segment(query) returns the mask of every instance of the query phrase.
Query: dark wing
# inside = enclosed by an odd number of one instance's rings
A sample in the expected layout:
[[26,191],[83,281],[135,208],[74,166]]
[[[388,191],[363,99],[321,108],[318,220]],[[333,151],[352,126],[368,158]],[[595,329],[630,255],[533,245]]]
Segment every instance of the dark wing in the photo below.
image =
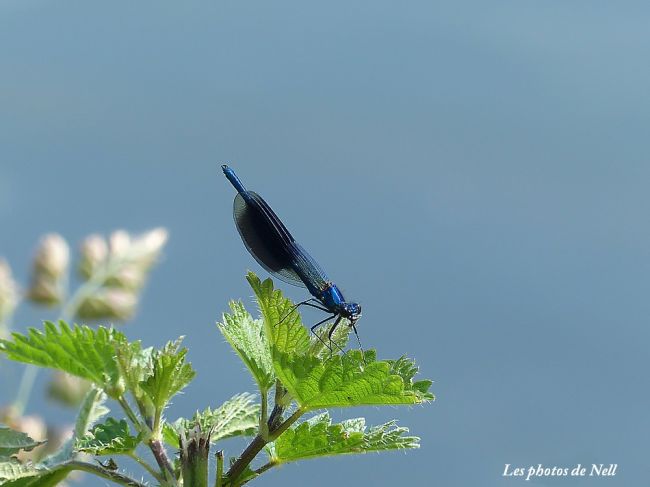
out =
[[294,251],[295,240],[274,212],[258,194],[248,190],[245,197],[238,193],[234,200],[233,214],[236,226],[247,249],[259,264],[270,273],[283,281],[296,286],[307,287],[302,279],[294,270],[295,250]]

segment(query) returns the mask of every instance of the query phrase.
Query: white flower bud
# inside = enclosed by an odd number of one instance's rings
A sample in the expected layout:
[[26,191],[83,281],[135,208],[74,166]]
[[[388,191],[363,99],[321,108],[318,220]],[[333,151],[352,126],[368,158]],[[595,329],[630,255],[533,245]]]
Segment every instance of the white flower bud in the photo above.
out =
[[81,246],[81,259],[79,269],[82,276],[88,278],[95,272],[97,268],[105,262],[108,255],[108,247],[104,238],[101,235],[93,234],[86,237]]
[[111,319],[115,319],[123,321],[129,319],[134,315],[138,301],[137,295],[127,290],[116,288],[105,288],[95,294],[85,299],[81,304],[77,312],[77,316],[82,319],[90,320]]
[[122,230],[117,230],[111,234],[109,241],[110,248],[110,252],[112,257],[123,257],[129,252],[131,245],[131,237],[126,231]]
[[62,277],[67,273],[70,257],[70,253],[68,244],[62,236],[58,234],[48,234],[42,238],[36,253],[34,261],[34,273],[39,274],[44,273],[55,279]]
[[0,324],[12,314],[18,302],[19,298],[18,286],[13,279],[10,266],[6,260],[0,258]]

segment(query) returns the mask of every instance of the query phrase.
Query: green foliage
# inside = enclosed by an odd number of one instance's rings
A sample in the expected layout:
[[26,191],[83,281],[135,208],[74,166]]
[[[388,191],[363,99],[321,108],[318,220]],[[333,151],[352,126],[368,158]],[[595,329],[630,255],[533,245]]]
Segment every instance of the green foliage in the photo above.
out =
[[[0,484],[9,487],[49,487],[61,482],[72,469],[84,470],[124,485],[143,487],[143,483],[121,474],[116,463],[104,465],[83,462],[83,455],[127,455],[136,460],[163,487],[178,486],[178,474],[190,483],[197,478],[206,486],[209,445],[234,436],[256,436],[242,455],[232,461],[228,472],[221,472],[220,486],[235,487],[251,480],[275,465],[303,459],[334,455],[417,448],[420,438],[408,436],[408,429],[396,426],[394,421],[367,429],[363,417],[333,424],[327,412],[300,423],[299,418],[308,411],[366,405],[411,405],[435,399],[429,391],[432,381],[415,379],[418,369],[412,360],[402,357],[396,360],[377,360],[374,350],[338,352],[347,345],[350,328],[342,321],[328,342],[332,324],[322,326],[314,337],[304,326],[294,304],[275,289],[270,279],[262,281],[251,272],[247,278],[256,296],[261,315],[259,319],[252,318],[241,302],[230,302],[231,314],[224,314],[218,328],[249,370],[260,390],[261,404],[257,404],[253,394],[238,394],[215,409],[208,408],[187,419],[182,418],[172,423],[164,422],[163,413],[171,399],[188,385],[195,375],[180,340],[168,343],[162,349],[142,348],[140,342],[128,342],[124,334],[112,328],[45,323],[43,332],[32,328],[26,336],[14,332],[13,339],[0,341],[0,349],[10,359],[60,370],[95,383],[83,402],[72,438],[53,454],[37,463],[21,463],[11,456],[40,445],[26,435],[0,427]],[[105,404],[108,395],[124,410],[125,418],[110,418],[94,426],[108,411]],[[251,469],[251,463],[263,448],[267,448],[271,461],[257,470]],[[144,445],[150,448],[159,470],[137,455]],[[183,454],[170,461],[160,439]],[[272,410],[267,402],[275,398]]]
[[263,282],[250,271],[246,277],[256,296],[259,308],[263,316],[268,343],[272,344],[272,352],[297,354],[301,355],[307,353],[310,347],[310,341],[309,332],[303,327],[300,316],[293,303],[282,295],[281,290],[274,290],[272,279],[267,279]]
[[342,350],[347,346],[349,337],[350,327],[342,323],[335,329],[331,337],[331,344],[329,343],[330,337],[328,336],[333,325],[332,323],[321,326],[315,331],[315,335],[312,335],[311,339],[311,343],[308,354],[328,359],[332,355],[333,351]]
[[230,306],[232,314],[223,314],[223,323],[218,323],[217,326],[228,342],[240,357],[253,376],[261,391],[268,391],[275,379],[269,343],[264,328],[264,322],[260,320],[254,320],[246,310],[241,302],[231,301]]
[[62,320],[56,325],[46,320],[43,331],[31,328],[27,336],[17,333],[12,333],[14,341],[0,340],[0,348],[12,360],[60,370],[90,381],[103,388],[106,393],[115,398],[122,393],[121,377],[115,358],[116,349],[127,345],[126,337],[120,332],[112,328],[99,328],[95,330],[87,326],[75,325],[71,327]]
[[192,419],[180,419],[172,424],[166,423],[163,430],[165,440],[169,445],[179,448],[178,437],[183,432],[187,432],[197,427],[202,431],[211,431],[211,443],[216,442],[220,440],[237,436],[249,436],[255,433],[259,423],[259,405],[253,403],[255,395],[244,393],[235,396],[227,401],[218,408],[213,410],[208,408],[202,412],[197,412]]
[[188,385],[194,377],[195,373],[190,364],[185,362],[187,348],[180,348],[180,339],[174,342],[169,342],[161,351],[154,351],[151,355],[150,366],[143,366],[142,370],[148,371],[146,379],[139,382],[140,387],[148,397],[153,405],[156,412],[156,424],[170,399]]
[[14,459],[0,459],[0,479],[8,482],[0,482],[2,486],[19,487],[47,487],[55,485],[65,478],[71,469],[65,464],[76,456],[72,446],[82,437],[95,422],[109,411],[104,405],[107,396],[100,389],[93,388],[87,394],[81,406],[75,425],[73,437],[69,440],[56,452],[37,463],[21,463]]
[[342,355],[334,355],[329,359],[324,361],[317,357],[306,355],[276,354],[276,372],[283,384],[302,408],[308,410],[336,407],[344,407],[364,405],[400,405],[417,404],[429,399],[428,393],[424,394],[401,376],[392,372],[390,363],[383,361],[374,361],[372,352],[366,352],[365,357],[358,351],[354,350]]
[[[359,351],[353,350],[341,356],[327,349],[319,338],[310,339],[308,330],[302,325],[299,314],[292,310],[294,305],[282,295],[281,291],[273,289],[272,281],[268,279],[263,282],[250,272],[247,278],[256,295],[258,303],[266,324],[265,328],[270,337],[275,375],[302,409],[309,410],[333,407],[343,407],[365,405],[384,405],[415,404],[434,399],[428,391],[429,381],[412,382],[417,369],[412,362],[404,358],[394,361],[376,361],[374,351],[366,352],[364,357]],[[348,338],[340,332],[333,338],[341,342]],[[325,341],[328,329],[319,335]],[[341,323],[340,328],[348,328]]]
[[5,426],[0,426],[0,458],[5,457],[9,457],[17,453],[21,450],[30,451],[45,442],[35,441],[26,434],[22,432],[15,431]]
[[393,421],[366,430],[365,420],[361,418],[347,420],[337,424],[332,424],[328,413],[323,413],[303,422],[288,430],[276,440],[269,450],[273,463],[284,463],[304,459],[324,456],[400,449],[419,448],[419,438],[403,435],[408,432],[408,428],[396,427]]
[[135,450],[140,441],[138,437],[130,434],[130,430],[126,420],[116,420],[112,418],[108,418],[104,423],[97,425],[85,436],[77,440],[75,446],[76,451],[98,455],[104,455],[127,454]]

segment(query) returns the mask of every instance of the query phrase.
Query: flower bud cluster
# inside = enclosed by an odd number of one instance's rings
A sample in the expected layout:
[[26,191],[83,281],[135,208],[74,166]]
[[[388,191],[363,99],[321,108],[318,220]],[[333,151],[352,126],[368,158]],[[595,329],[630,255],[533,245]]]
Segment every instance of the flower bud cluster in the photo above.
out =
[[141,291],[151,268],[158,258],[169,235],[164,228],[157,228],[140,235],[134,236],[120,229],[109,236],[108,243],[101,235],[91,235],[85,239],[81,247],[81,259],[79,269],[81,275],[84,279],[98,281],[98,285],[93,292],[86,296],[79,305],[76,313],[79,318],[88,320],[107,319],[126,320],[132,317],[135,312]]
[[0,326],[11,317],[19,301],[19,294],[18,287],[12,276],[11,268],[6,260],[0,258]]
[[51,306],[59,305],[65,298],[67,284],[70,253],[68,244],[61,235],[53,233],[44,236],[40,242],[33,261],[30,287],[27,294],[30,300],[36,303]]

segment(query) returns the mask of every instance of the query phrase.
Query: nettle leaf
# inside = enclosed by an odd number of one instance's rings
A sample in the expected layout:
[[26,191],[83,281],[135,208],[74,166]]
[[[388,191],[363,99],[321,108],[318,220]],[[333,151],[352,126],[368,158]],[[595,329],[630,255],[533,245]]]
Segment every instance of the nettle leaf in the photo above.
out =
[[160,351],[154,351],[151,358],[151,375],[144,381],[139,384],[142,389],[149,397],[158,412],[162,411],[172,397],[181,391],[184,387],[188,385],[194,377],[195,373],[190,364],[185,362],[187,352],[187,348],[180,348],[181,339],[174,342],[168,342],[166,346]]
[[230,301],[231,314],[223,314],[223,323],[216,324],[224,336],[251,372],[261,391],[267,391],[272,385],[275,379],[270,348],[263,320],[254,320],[246,310],[241,302]]
[[[414,382],[413,378],[418,369],[411,361],[403,357],[396,361],[377,361],[373,350],[364,353],[355,350],[339,355],[325,346],[332,324],[318,332],[318,337],[310,338],[308,330],[303,326],[292,302],[284,297],[280,290],[275,290],[270,278],[262,282],[255,274],[249,272],[247,278],[256,296],[265,324],[266,333],[271,339],[273,364],[276,376],[298,404],[304,411],[322,408],[367,405],[384,405],[415,404],[434,399],[428,391],[431,381]],[[343,322],[333,335],[333,341],[342,346],[346,344],[349,329]]]
[[374,361],[374,352],[368,351],[363,358],[360,351],[354,350],[342,355],[334,355],[326,361],[314,356],[277,353],[275,363],[277,376],[302,409],[309,410],[333,407],[344,407],[364,405],[393,405],[418,404],[430,398],[398,374],[393,373],[391,363],[384,361]]
[[6,426],[0,425],[0,457],[9,457],[18,453],[20,450],[29,451],[46,442],[33,440],[25,433],[13,430]]
[[111,397],[118,397],[121,393],[120,383],[121,379],[119,368],[115,359],[116,349],[128,345],[125,335],[112,328],[99,327],[96,330],[87,326],[75,325],[71,327],[62,320],[57,325],[47,320],[44,324],[44,332],[31,327],[27,336],[17,333],[12,333],[13,341],[0,340],[0,349],[12,360],[61,370],[75,376],[86,379],[104,388]]
[[105,404],[107,398],[103,391],[97,388],[92,388],[86,395],[83,401],[75,423],[74,437],[79,438],[84,436],[94,424],[107,414],[109,411]]
[[[73,459],[76,454],[74,447],[76,441],[84,436],[93,426],[98,421],[110,411],[105,405],[107,397],[103,391],[97,388],[92,388],[86,395],[83,401],[76,419],[75,426],[72,437],[65,442],[58,450],[46,457],[40,463],[38,467],[45,471],[59,469],[63,463]],[[61,478],[65,478],[64,474]]]
[[79,437],[85,435],[89,428],[109,410],[104,405],[107,396],[101,390],[94,388],[89,391],[84,399],[77,418],[72,438],[64,443],[59,450],[48,456],[38,463],[22,463],[15,459],[0,458],[0,484],[4,487],[48,487],[56,485],[67,476],[71,469],[66,463],[74,458],[75,454],[72,447]]
[[126,454],[135,450],[139,443],[139,438],[130,434],[129,426],[126,420],[116,420],[112,418],[108,418],[104,423],[96,425],[86,436],[80,438],[76,441],[75,448],[78,451],[98,455]]
[[154,416],[155,408],[151,399],[143,389],[141,385],[153,375],[153,361],[154,349],[150,347],[143,350],[138,342],[134,342],[128,347],[122,347],[117,354],[117,359],[122,375],[125,379],[126,387],[133,395],[143,415],[148,418]]
[[407,428],[397,427],[393,421],[366,430],[365,419],[361,418],[347,420],[337,424],[332,424],[331,419],[328,413],[322,413],[289,429],[280,436],[269,451],[274,462],[283,463],[310,458],[333,455],[365,453],[372,451],[379,451],[412,448],[419,448],[419,438],[411,436],[403,436],[409,432]]
[[39,470],[34,464],[30,463],[23,464],[14,458],[2,457],[0,460],[0,485],[6,485],[2,480],[12,480],[39,475]]
[[273,352],[302,354],[307,352],[310,346],[309,332],[302,324],[300,315],[292,302],[283,296],[281,290],[274,290],[273,283],[270,278],[262,282],[254,273],[248,272],[247,279],[256,296],[258,304],[264,320],[266,335],[271,338]]
[[419,369],[412,360],[403,356],[394,361],[390,360],[385,361],[391,364],[391,372],[400,376],[406,384],[410,384],[411,388],[419,392],[423,399],[431,401],[435,399],[435,396],[429,392],[429,389],[432,384],[432,380],[425,380],[413,381],[414,376],[416,375]]
[[318,328],[315,333],[311,338],[311,344],[309,350],[309,354],[321,357],[328,358],[339,350],[343,350],[347,346],[349,338],[350,328],[343,320],[334,331],[331,337],[331,344],[329,334],[334,323],[329,323]]
[[49,471],[40,472],[38,476],[34,477],[27,477],[1,484],[4,487],[51,487],[64,485],[63,482],[72,469],[68,467],[58,467],[57,469]]
[[258,430],[260,405],[254,403],[255,395],[244,393],[235,396],[227,401],[218,408],[213,410],[208,408],[202,412],[197,412],[192,419],[180,419],[172,424],[166,423],[163,430],[164,439],[169,445],[179,448],[178,438],[182,431],[186,432],[198,426],[201,431],[211,431],[211,443],[224,439],[237,436],[251,436]]

